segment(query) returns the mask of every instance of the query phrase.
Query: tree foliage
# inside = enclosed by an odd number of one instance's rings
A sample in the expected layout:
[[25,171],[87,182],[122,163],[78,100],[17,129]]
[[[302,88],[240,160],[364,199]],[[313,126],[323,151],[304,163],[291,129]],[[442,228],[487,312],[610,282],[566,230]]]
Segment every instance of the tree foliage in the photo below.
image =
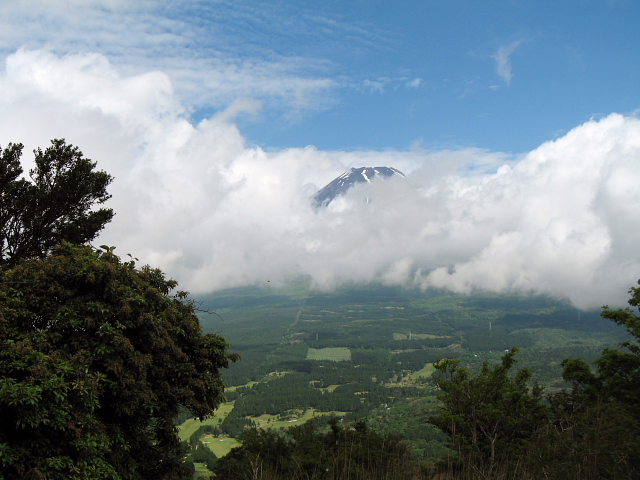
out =
[[[576,388],[582,396],[584,401],[616,401],[628,407],[637,414],[637,419],[640,420],[640,412],[637,408],[640,403],[640,342],[640,319],[631,308],[612,310],[607,305],[603,309],[602,316],[625,328],[633,339],[621,343],[622,349],[606,348],[595,362],[596,373],[581,359],[566,359],[563,363],[565,380],[573,382]],[[640,305],[640,288],[633,287],[628,291],[631,295],[628,303],[637,310]]]
[[4,150],[0,149],[0,267],[9,268],[16,265],[20,259],[43,257],[64,240],[80,245],[93,240],[114,215],[112,209],[104,208],[94,209],[95,205],[102,204],[111,197],[106,190],[113,178],[104,171],[95,171],[96,163],[84,157],[81,151],[76,147],[66,144],[64,139],[54,139],[48,148],[43,151],[39,148],[35,150],[35,166],[29,173],[30,180],[22,178],[23,171],[20,161],[23,148],[22,144],[9,144]]
[[218,460],[216,455],[205,445],[197,439],[191,447],[191,454],[187,457],[186,462],[191,464],[196,463],[200,463],[204,464],[209,471],[213,471]]
[[512,376],[510,372],[515,363],[516,347],[503,356],[500,364],[490,367],[488,361],[484,362],[479,372],[473,373],[467,368],[461,366],[458,360],[442,360],[434,364],[436,371],[434,382],[443,393],[437,397],[442,401],[438,415],[429,418],[431,422],[449,435],[452,446],[459,454],[465,465],[489,475],[498,463],[517,455],[521,452],[525,441],[546,419],[546,409],[542,402],[542,388],[535,384],[531,389],[528,385],[531,375],[528,369],[522,369]]
[[184,463],[184,447],[180,445],[173,419],[184,408],[201,418],[211,415],[222,399],[224,387],[220,372],[236,355],[227,353],[228,344],[220,337],[212,334],[202,335],[198,319],[184,292],[171,293],[177,282],[165,278],[161,271],[147,267],[137,268],[133,261],[123,262],[111,250],[105,251],[64,243],[43,259],[23,260],[14,268],[0,271],[0,469],[5,479],[170,479],[189,478],[189,470]]
[[[573,384],[573,390],[549,397],[555,412],[551,433],[557,447],[553,453],[554,463],[559,475],[568,476],[567,470],[582,467],[591,477],[600,479],[637,478],[640,473],[640,393],[640,317],[633,312],[640,307],[640,288],[632,287],[629,291],[631,297],[628,302],[631,307],[613,310],[607,306],[603,307],[602,316],[625,328],[632,338],[620,344],[620,349],[606,347],[595,361],[595,370],[581,358],[564,359],[563,365],[563,378]],[[584,474],[578,478],[587,478]]]
[[413,478],[415,472],[412,468],[409,445],[398,435],[377,433],[369,428],[364,420],[359,420],[352,424],[340,425],[336,417],[329,421],[329,431],[322,430],[316,422],[312,421],[280,431],[253,427],[244,430],[241,436],[242,445],[233,449],[230,453],[218,460],[215,470],[216,478],[223,480],[242,480],[249,478],[334,480],[339,479],[366,480],[380,479],[395,480]]
[[614,310],[604,306],[602,316],[626,328],[632,338],[616,348],[606,348],[594,362],[595,370],[582,358],[565,359],[562,363],[564,380],[572,383],[572,389],[542,397],[540,388],[526,386],[532,374],[525,368],[512,376],[508,374],[515,361],[515,350],[509,351],[493,369],[485,362],[479,372],[474,374],[454,360],[442,360],[436,364],[437,374],[434,381],[442,391],[440,413],[430,420],[449,435],[451,444],[458,451],[463,478],[537,478],[589,480],[594,479],[637,479],[640,474],[640,356],[640,319],[633,309],[640,307],[640,288],[632,287],[629,308]]

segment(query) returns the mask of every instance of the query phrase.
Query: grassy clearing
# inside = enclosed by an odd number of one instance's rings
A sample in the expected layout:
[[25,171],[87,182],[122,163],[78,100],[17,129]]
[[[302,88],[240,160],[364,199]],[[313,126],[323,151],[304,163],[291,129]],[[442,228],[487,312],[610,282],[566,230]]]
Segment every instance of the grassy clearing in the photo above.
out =
[[226,402],[228,403],[221,404],[215,412],[215,418],[220,418],[224,420],[228,414],[232,411],[234,407],[234,403],[232,402]]
[[418,378],[427,378],[431,376],[435,370],[435,369],[432,363],[427,363],[422,369],[409,375],[410,380],[414,380]]
[[[265,414],[258,417],[251,418],[259,427],[267,429],[275,429],[284,428],[296,425],[300,425],[315,417],[332,414],[344,416],[345,412],[320,412],[308,407],[300,417],[296,416],[292,419],[288,420],[276,420],[277,416]],[[236,439],[221,435],[217,437],[209,434],[204,434],[200,440],[206,446],[219,458],[227,454],[231,449],[241,444]],[[203,425],[198,422],[198,426]]]
[[416,340],[423,339],[431,339],[448,338],[452,338],[452,336],[448,335],[423,334],[415,333],[411,333],[411,335],[403,333],[393,332],[393,340],[408,340],[410,336],[412,339]]
[[282,421],[278,416],[274,415],[264,414],[258,417],[250,417],[253,422],[259,427],[267,429],[279,429],[302,424],[313,418],[328,415],[343,415],[346,413],[334,411],[328,412],[322,412],[312,408],[308,408],[303,411],[301,410],[292,412],[290,418]]
[[251,381],[247,383],[243,385],[242,385],[227,387],[226,386],[225,391],[234,391],[238,388],[245,387],[250,387],[257,383],[259,383],[255,381]]
[[351,353],[349,348],[343,347],[335,347],[333,348],[325,348],[319,349],[309,348],[307,354],[307,360],[318,360],[341,361],[351,361]]
[[195,469],[195,473],[194,477],[197,478],[203,477],[206,478],[212,478],[212,472],[208,470],[205,464],[201,463],[194,463]]
[[332,384],[325,388],[320,389],[327,392],[332,392],[342,384]]
[[201,436],[201,442],[206,446],[219,458],[225,455],[234,447],[240,444],[236,439],[224,436],[215,437],[215,436],[208,434]]
[[230,402],[221,405],[215,412],[215,416],[207,419],[201,422],[199,419],[193,418],[187,420],[179,426],[179,436],[182,441],[186,441],[199,427],[206,425],[217,425],[223,421],[226,416],[230,413],[233,408],[234,404]]
[[205,425],[218,425],[218,417],[213,417],[205,420],[201,422],[200,420],[193,418],[187,420],[179,426],[179,436],[182,441],[187,441],[193,433],[195,433],[198,428]]

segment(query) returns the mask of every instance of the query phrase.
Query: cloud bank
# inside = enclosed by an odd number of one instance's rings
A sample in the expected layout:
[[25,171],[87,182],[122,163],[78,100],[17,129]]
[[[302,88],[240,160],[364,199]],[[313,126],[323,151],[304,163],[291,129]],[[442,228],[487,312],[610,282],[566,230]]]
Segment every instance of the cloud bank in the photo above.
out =
[[[168,76],[160,70],[125,76],[100,54],[58,56],[46,50],[20,50],[8,56],[0,75],[0,143],[23,142],[27,152],[56,138],[66,138],[115,177],[110,204],[118,214],[96,243],[116,246],[121,256],[129,253],[165,271],[193,294],[248,284],[278,284],[308,274],[318,288],[330,288],[346,283],[381,281],[391,285],[444,288],[457,292],[533,292],[567,298],[581,308],[623,304],[628,289],[640,276],[640,119],[616,114],[575,127],[568,134],[519,157],[476,149],[449,151],[322,151],[312,147],[271,152],[249,146],[234,122],[234,115],[255,108],[255,101],[240,100],[218,114],[193,126],[187,119],[187,108],[178,100]],[[351,166],[393,166],[407,173],[407,179],[374,183],[366,193],[361,185],[325,210],[316,213],[308,200],[313,193]]]

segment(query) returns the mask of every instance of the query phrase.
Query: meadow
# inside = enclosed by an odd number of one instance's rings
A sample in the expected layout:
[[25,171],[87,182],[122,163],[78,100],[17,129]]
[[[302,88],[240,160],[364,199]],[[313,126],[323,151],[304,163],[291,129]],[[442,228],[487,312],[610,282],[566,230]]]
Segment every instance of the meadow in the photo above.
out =
[[351,353],[350,349],[343,347],[327,347],[322,349],[308,348],[306,360],[314,360],[319,361],[323,360],[334,361],[351,361]]

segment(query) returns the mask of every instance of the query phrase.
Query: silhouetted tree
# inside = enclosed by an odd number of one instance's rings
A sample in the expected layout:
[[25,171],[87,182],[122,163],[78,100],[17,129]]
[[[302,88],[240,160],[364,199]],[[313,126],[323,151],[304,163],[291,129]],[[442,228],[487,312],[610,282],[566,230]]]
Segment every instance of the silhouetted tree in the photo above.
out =
[[64,139],[55,139],[49,148],[43,151],[39,148],[35,150],[35,167],[29,172],[30,180],[21,177],[23,172],[20,162],[23,146],[19,144],[9,144],[3,151],[0,147],[0,267],[8,269],[24,258],[41,258],[49,253],[53,247],[65,240],[72,243],[83,244],[94,239],[114,215],[112,209],[104,208],[94,209],[95,205],[102,204],[111,197],[106,190],[113,178],[104,171],[95,171],[96,163],[84,157],[78,148],[65,143]]

